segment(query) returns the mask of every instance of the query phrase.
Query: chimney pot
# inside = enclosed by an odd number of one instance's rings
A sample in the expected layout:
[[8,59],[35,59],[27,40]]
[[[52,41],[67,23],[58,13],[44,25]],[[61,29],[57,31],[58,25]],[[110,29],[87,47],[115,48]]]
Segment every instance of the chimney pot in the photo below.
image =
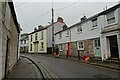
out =
[[58,22],[64,23],[62,17],[58,17],[57,19],[57,23]]

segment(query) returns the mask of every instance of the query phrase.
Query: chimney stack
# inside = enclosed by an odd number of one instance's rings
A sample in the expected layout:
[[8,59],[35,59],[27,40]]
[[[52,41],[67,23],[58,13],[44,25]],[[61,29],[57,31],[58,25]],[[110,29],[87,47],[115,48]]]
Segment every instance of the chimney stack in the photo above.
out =
[[34,30],[35,31],[38,29],[35,27]]
[[64,23],[62,17],[58,17],[57,20],[57,22]]
[[84,16],[81,18],[81,22],[83,22],[87,19],[86,16]]
[[43,27],[44,26],[40,25],[38,26],[38,30],[42,29]]

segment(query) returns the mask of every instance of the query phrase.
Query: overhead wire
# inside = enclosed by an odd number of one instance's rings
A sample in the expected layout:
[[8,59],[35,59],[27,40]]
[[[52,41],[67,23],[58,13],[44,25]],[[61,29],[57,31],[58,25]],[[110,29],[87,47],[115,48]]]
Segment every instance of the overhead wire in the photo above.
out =
[[28,2],[24,2],[20,4],[15,6],[17,8],[21,6],[22,6]]
[[34,22],[40,18],[41,17],[42,17],[50,12],[52,10],[47,11],[47,12],[43,14],[38,17],[37,17],[34,19],[23,25],[24,26],[28,25]]
[[59,11],[72,6],[79,2],[80,0],[77,1],[69,5],[59,9],[54,10],[56,11]]
[[[36,21],[37,20],[41,17],[42,17],[50,12],[52,10],[50,10],[45,13],[36,18],[29,22],[23,25],[24,26],[28,25]],[[59,11],[72,6],[79,2],[80,0],[77,1],[69,5],[59,9],[57,9],[54,11]],[[22,4],[21,5],[22,7]],[[19,6],[20,6],[20,5],[19,4]]]

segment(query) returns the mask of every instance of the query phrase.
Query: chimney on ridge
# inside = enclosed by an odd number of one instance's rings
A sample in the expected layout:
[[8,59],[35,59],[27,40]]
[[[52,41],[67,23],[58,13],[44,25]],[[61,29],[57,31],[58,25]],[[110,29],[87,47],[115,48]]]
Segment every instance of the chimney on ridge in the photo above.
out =
[[57,22],[64,23],[62,17],[58,17],[57,20]]

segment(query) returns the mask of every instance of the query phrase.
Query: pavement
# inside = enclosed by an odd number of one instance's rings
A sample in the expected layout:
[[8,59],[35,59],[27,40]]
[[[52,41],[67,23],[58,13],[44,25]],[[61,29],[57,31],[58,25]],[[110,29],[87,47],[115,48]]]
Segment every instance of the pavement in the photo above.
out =
[[18,78],[22,80],[26,79],[24,80],[28,79],[26,78],[33,80],[37,80],[39,78],[43,79],[41,78],[43,78],[36,66],[30,61],[28,59],[24,58],[20,58],[20,59],[13,69],[10,73],[9,72],[7,78],[8,80],[11,79],[18,79]]
[[[78,57],[71,57],[67,58],[66,56],[60,56],[61,59],[63,59],[75,61],[83,63],[92,65],[105,68],[110,69],[114,71],[120,72],[120,60],[115,61],[117,60],[109,60],[103,61],[95,59],[97,60],[90,60],[86,61],[81,59],[78,59]],[[53,57],[55,57],[51,54],[47,54],[43,56]],[[40,55],[44,55],[42,54],[40,54]],[[39,54],[38,54],[38,55],[39,55]]]

